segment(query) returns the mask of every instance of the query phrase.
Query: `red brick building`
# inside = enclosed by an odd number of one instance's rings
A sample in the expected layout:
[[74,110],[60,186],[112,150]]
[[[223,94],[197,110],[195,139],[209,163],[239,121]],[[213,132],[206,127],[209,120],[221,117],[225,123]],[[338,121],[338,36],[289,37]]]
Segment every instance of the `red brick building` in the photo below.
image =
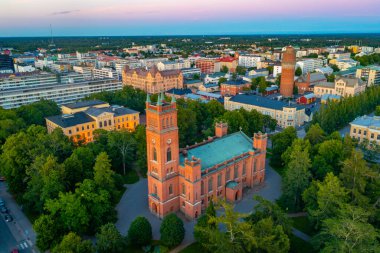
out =
[[204,212],[211,200],[219,198],[232,202],[242,199],[244,188],[250,188],[263,182],[265,177],[265,164],[267,140],[267,135],[259,133],[250,138],[241,131],[227,135],[228,129],[227,123],[217,123],[215,127],[215,136],[195,145],[180,150],[177,120],[177,109],[174,97],[170,103],[165,102],[163,95],[159,96],[157,103],[152,103],[148,95],[146,103],[146,114],[147,118],[146,129],[148,175],[148,198],[149,208],[152,213],[161,218],[172,212],[181,212],[190,219],[196,218]]
[[290,46],[288,46],[283,54],[282,65],[282,70],[280,86],[280,94],[284,96],[285,97],[290,97],[293,95],[294,81],[295,73],[296,57],[296,53],[294,48]]
[[325,82],[327,82],[327,80],[325,76],[321,73],[308,73],[305,75],[303,75],[296,80],[295,85],[298,89],[298,93],[300,94],[304,94],[306,92],[313,92],[314,88],[314,85]]
[[200,69],[201,71],[201,73],[210,74],[221,71],[220,70],[220,63],[217,59],[213,58],[199,58],[201,59],[197,59],[195,63],[196,67]]
[[248,82],[241,79],[237,79],[239,80],[232,80],[225,82],[221,84],[221,95],[224,96],[228,95],[229,96],[234,96],[240,93],[245,89],[243,88],[250,88],[251,84],[251,83]]

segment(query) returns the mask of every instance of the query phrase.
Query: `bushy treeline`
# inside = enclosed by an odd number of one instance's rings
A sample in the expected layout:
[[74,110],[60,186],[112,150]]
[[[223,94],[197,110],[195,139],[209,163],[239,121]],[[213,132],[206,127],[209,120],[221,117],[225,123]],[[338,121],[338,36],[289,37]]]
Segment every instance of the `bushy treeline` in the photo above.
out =
[[376,110],[376,106],[380,105],[380,86],[375,86],[369,88],[364,92],[356,96],[344,98],[339,101],[331,101],[326,105],[322,105],[319,111],[313,116],[312,124],[319,124],[322,129],[327,133],[331,133],[336,130],[342,128],[355,119],[356,117],[371,113]]
[[273,141],[275,145],[288,145],[280,157],[283,174],[283,194],[279,201],[280,206],[291,212],[304,211],[308,212],[308,218],[316,234],[312,240],[313,245],[317,251],[328,252],[378,252],[380,248],[379,240],[380,216],[379,200],[380,186],[380,164],[367,163],[363,158],[363,154],[356,147],[356,143],[348,135],[342,138],[338,132],[334,132],[329,135],[317,124],[311,126],[304,139],[297,139],[294,135],[295,129],[289,129],[286,134],[280,132]]
[[22,106],[14,109],[4,109],[0,107],[0,145],[4,143],[5,139],[10,135],[24,129],[32,124],[41,125],[45,125],[45,117],[60,114],[60,109],[55,102],[46,100],[41,100],[41,101],[27,105]]

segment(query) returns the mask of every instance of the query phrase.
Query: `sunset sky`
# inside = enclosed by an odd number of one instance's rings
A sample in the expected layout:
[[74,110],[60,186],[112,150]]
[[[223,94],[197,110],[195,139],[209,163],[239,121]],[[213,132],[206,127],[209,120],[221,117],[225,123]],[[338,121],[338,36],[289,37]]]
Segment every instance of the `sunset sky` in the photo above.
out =
[[226,34],[310,33],[361,32],[380,32],[380,0],[362,0],[358,1],[346,0],[132,0],[6,0],[0,0],[0,36],[50,36],[49,24],[53,25],[53,32],[55,36],[108,35],[189,35]]

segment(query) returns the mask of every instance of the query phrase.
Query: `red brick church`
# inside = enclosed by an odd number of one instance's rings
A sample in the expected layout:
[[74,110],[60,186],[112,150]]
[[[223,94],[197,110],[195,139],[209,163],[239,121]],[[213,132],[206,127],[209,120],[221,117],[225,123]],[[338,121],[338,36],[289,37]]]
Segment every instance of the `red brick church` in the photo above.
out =
[[220,198],[233,202],[242,198],[244,188],[250,188],[263,182],[265,175],[265,164],[267,140],[267,134],[256,133],[252,139],[240,131],[231,134],[227,134],[228,127],[226,123],[217,123],[215,127],[215,136],[195,145],[181,149],[179,147],[179,143],[176,102],[174,96],[170,103],[164,101],[164,96],[159,94],[158,103],[152,103],[148,94],[146,104],[146,129],[148,176],[148,191],[149,207],[152,213],[161,218],[170,213],[180,211],[188,218],[197,218],[208,205],[211,199]]

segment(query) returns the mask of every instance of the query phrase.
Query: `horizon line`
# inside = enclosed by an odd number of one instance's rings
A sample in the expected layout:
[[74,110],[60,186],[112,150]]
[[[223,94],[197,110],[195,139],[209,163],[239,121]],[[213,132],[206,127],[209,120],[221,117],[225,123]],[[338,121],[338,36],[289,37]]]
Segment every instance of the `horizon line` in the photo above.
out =
[[[172,37],[183,37],[187,36],[196,37],[202,37],[229,36],[233,37],[242,36],[287,36],[291,35],[300,36],[309,35],[313,36],[322,35],[380,35],[380,31],[375,32],[315,32],[317,33],[309,32],[303,32],[297,33],[293,32],[285,33],[249,33],[243,34],[245,33],[237,34],[181,34],[163,35],[165,34],[159,35],[58,35],[52,36],[56,38],[75,37]],[[0,36],[0,38],[50,38],[50,35],[40,36],[24,36]]]

